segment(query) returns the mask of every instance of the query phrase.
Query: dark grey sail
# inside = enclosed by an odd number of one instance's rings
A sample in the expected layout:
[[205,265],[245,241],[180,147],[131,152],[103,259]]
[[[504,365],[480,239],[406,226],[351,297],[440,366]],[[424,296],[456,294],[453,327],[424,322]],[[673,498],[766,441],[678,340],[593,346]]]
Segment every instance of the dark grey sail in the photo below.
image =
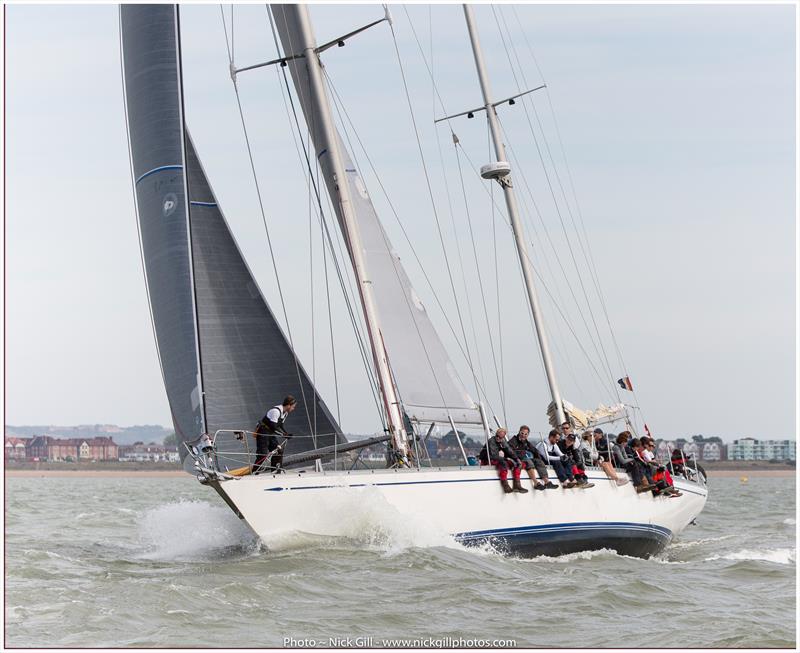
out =
[[[222,429],[252,429],[268,408],[280,402],[287,393],[295,396],[299,404],[286,426],[296,437],[287,442],[286,453],[291,454],[344,441],[337,423],[301,366],[254,280],[225,221],[196,154],[191,138],[187,136],[187,165],[190,202],[189,206],[202,373],[206,415],[210,434]],[[235,451],[238,442],[229,432],[218,436],[218,452]]]
[[169,5],[122,5],[120,11],[126,105],[135,194],[146,277],[154,327],[163,377],[176,434],[181,441],[192,441],[205,431],[197,340],[184,173],[183,136],[176,42],[176,8]]
[[[176,5],[121,5],[120,14],[125,95],[137,210],[148,291],[160,362],[176,433],[181,441],[194,441],[203,433],[213,434],[222,428],[251,431],[264,412],[287,394],[294,394],[300,403],[288,426],[297,437],[290,441],[286,453],[297,453],[342,441],[338,425],[295,358],[292,349],[265,302],[246,265],[217,204],[184,126],[177,9]],[[253,437],[222,433],[217,441],[222,470],[243,463],[242,453],[254,447]]]

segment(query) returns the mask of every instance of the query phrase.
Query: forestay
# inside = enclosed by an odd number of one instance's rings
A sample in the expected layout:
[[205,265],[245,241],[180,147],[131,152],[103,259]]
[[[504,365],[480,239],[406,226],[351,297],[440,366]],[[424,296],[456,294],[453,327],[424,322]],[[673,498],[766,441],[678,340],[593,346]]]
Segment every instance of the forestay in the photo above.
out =
[[[290,440],[286,453],[297,453],[343,440],[339,427],[294,356],[293,351],[262,296],[232,236],[186,132],[183,117],[178,19],[175,5],[121,5],[120,15],[127,114],[136,200],[146,278],[160,362],[176,433],[182,442],[194,441],[204,432],[213,433],[221,429],[251,431],[264,412],[287,394],[295,395],[300,403],[288,427],[299,437]],[[216,439],[222,469],[242,464],[242,453],[255,444],[252,436],[238,439],[228,432]]]
[[[457,423],[481,424],[479,410],[460,380],[432,323],[422,302],[414,290],[397,254],[393,249],[372,202],[365,185],[339,135],[339,146],[347,176],[352,204],[360,232],[369,279],[372,284],[380,317],[381,335],[405,412],[415,422],[447,422],[450,417]],[[301,57],[287,61],[313,142],[318,144],[320,139],[314,128],[319,122],[308,96],[309,79],[305,59]],[[270,5],[285,56],[297,54],[294,44],[299,42],[295,8],[290,5]],[[324,150],[315,152],[344,234],[342,208],[337,199],[337,181],[332,171],[329,153]]]

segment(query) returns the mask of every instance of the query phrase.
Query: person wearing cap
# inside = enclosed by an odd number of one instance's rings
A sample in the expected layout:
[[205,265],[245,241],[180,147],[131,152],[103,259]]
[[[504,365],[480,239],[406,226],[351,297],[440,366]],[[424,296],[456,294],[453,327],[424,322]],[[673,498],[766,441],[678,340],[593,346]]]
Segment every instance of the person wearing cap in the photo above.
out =
[[588,478],[585,472],[585,466],[581,450],[576,437],[572,432],[565,436],[565,448],[564,452],[568,458],[567,465],[571,466],[576,483],[579,488],[586,489],[594,486],[594,484],[588,482]]
[[[533,445],[529,439],[530,428],[526,425],[522,425],[519,429],[518,434],[511,438],[508,443],[521,461],[523,467],[526,471],[536,490],[554,489],[558,486],[549,481],[546,465],[540,453]],[[534,472],[534,468],[539,477],[540,481],[536,482]]]
[[624,485],[629,482],[627,478],[620,478],[617,474],[611,462],[611,456],[609,452],[608,445],[609,440],[601,428],[595,428],[593,432],[595,460],[596,464],[603,469],[604,473],[619,486]]
[[[479,455],[482,463],[493,465],[497,470],[502,489],[506,493],[516,492],[521,493],[528,493],[527,489],[523,488],[520,480],[522,464],[514,450],[510,448],[506,440],[507,430],[503,428],[499,428],[482,449]],[[513,489],[509,484],[507,479],[509,469],[512,469],[513,483]]]
[[573,488],[577,485],[570,465],[566,465],[569,459],[563,452],[558,445],[559,431],[553,428],[548,435],[548,442],[539,442],[536,446],[542,456],[554,469],[563,489]]

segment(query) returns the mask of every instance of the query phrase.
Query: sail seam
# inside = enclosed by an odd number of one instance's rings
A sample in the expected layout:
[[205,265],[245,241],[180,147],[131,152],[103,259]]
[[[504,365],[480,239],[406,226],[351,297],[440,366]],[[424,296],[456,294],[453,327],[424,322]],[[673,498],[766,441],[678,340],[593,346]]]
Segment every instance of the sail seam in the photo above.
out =
[[161,171],[168,170],[178,170],[183,169],[183,166],[179,164],[170,164],[156,167],[144,173],[135,180],[135,184],[137,184],[145,178],[151,175]]

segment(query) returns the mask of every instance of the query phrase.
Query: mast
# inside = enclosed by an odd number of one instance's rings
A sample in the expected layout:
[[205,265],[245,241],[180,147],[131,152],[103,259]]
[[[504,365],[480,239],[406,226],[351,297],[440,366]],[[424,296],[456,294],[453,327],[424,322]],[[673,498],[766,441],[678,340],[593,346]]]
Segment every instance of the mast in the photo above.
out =
[[519,218],[517,204],[510,176],[510,167],[507,162],[505,149],[500,133],[495,107],[492,101],[488,78],[472,10],[470,4],[464,4],[463,7],[480,84],[483,96],[485,109],[494,145],[497,163],[503,166],[490,167],[481,174],[486,178],[496,178],[502,187],[509,216],[511,222],[530,307],[532,313],[547,380],[559,423],[563,423],[565,416],[545,331],[544,324],[534,280],[533,269],[527,255],[526,241],[523,226]]
[[315,143],[318,158],[328,155],[337,195],[341,211],[341,221],[357,282],[372,352],[379,382],[379,389],[385,405],[389,430],[395,451],[403,456],[407,454],[407,440],[399,401],[382,339],[379,319],[374,292],[366,264],[362,242],[356,217],[353,207],[346,173],[323,79],[323,73],[307,7],[303,5],[285,5],[282,10],[288,14],[293,13],[296,20],[297,33],[293,35],[298,40],[293,44],[297,50],[286,55],[303,54],[309,75],[309,93],[319,139]]

